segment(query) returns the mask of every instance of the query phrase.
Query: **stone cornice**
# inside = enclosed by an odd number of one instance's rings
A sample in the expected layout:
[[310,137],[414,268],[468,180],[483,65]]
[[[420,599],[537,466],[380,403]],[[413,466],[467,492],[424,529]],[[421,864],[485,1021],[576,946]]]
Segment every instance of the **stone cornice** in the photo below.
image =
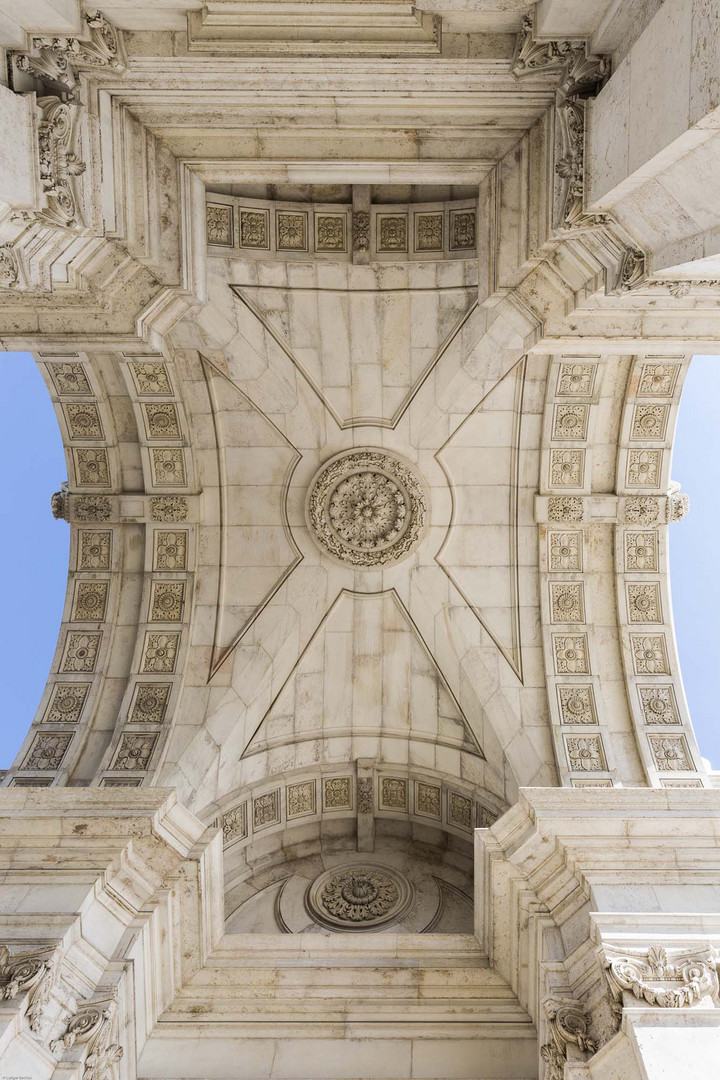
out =
[[28,51],[9,53],[9,69],[12,74],[16,72],[23,73],[38,81],[50,91],[59,94],[64,101],[78,100],[78,72],[89,70],[96,73],[105,69],[113,71],[117,75],[122,75],[126,69],[123,35],[100,12],[88,10],[84,14],[85,29],[82,36],[32,36]]
[[260,7],[247,0],[207,0],[201,11],[189,11],[187,17],[187,41],[190,52],[260,56],[367,56],[440,55],[442,39],[442,18],[430,12],[421,10],[402,0],[386,0],[382,6],[365,0],[323,0],[306,9],[274,0],[269,0]]
[[[479,878],[478,931],[493,964],[515,991],[533,1016],[539,1005],[534,995],[534,973],[529,977],[522,958],[535,951],[541,965],[544,950],[539,938],[546,920],[559,931],[565,959],[574,992],[590,993],[590,987],[606,985],[601,965],[590,945],[600,925],[604,941],[628,940],[623,914],[589,915],[596,904],[592,890],[616,885],[657,887],[668,882],[672,866],[672,880],[691,889],[697,884],[716,882],[720,867],[720,790],[702,789],[595,788],[588,790],[522,788],[518,802],[489,829],[476,832],[476,856]],[[679,932],[679,946],[686,948],[692,916],[649,913],[647,928],[641,911],[633,915],[630,945],[658,936],[657,919],[662,920],[666,942]],[[502,928],[512,924],[525,927],[519,938],[511,940]],[[700,932],[718,937],[716,928],[709,930],[699,915],[696,920]]]
[[[145,1040],[145,1019],[153,1025],[166,1000],[203,962],[222,931],[221,838],[218,830],[208,830],[178,802],[174,792],[160,788],[135,790],[130,801],[125,790],[66,788],[42,790],[4,789],[0,797],[0,830],[6,888],[32,874],[34,890],[42,900],[31,913],[3,915],[3,938],[9,944],[0,950],[0,993],[17,1012],[14,1031],[23,1042],[30,1063],[37,1057],[37,1075],[44,1075],[45,1062],[62,1060],[65,1069],[83,1061],[85,1078],[115,1076],[110,1066],[126,1056],[135,1064],[136,1042]],[[71,881],[80,915],[54,905],[54,888]],[[164,955],[161,974],[145,965],[144,958],[156,951]],[[146,1011],[137,1009],[134,997],[141,982]],[[124,958],[136,940],[140,946],[133,965]],[[173,951],[172,942],[184,940],[183,956]],[[39,854],[51,850],[51,860]]]

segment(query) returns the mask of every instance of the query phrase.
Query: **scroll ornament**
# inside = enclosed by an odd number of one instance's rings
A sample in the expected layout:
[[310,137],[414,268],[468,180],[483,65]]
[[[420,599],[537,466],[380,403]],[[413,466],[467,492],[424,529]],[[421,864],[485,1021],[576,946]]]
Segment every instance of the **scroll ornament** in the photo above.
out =
[[38,134],[40,178],[47,205],[41,214],[49,223],[66,226],[76,224],[81,218],[72,179],[85,171],[86,165],[72,150],[76,108],[55,96],[39,97],[36,102],[41,112]]
[[539,73],[562,72],[575,50],[582,47],[582,41],[563,40],[535,41],[534,36],[534,28],[532,15],[523,16],[513,67],[513,74],[518,78],[527,75]]
[[609,58],[588,53],[584,40],[535,41],[533,18],[529,15],[524,17],[512,69],[516,78],[537,74],[557,73],[559,77],[556,102],[560,146],[555,165],[555,173],[562,182],[559,197],[560,208],[557,220],[558,227],[563,231],[581,228],[592,228],[607,223],[607,216],[586,214],[584,208],[584,181],[585,171],[584,154],[586,101],[597,94],[611,73]]
[[19,268],[17,256],[13,249],[10,245],[2,245],[0,248],[0,288],[12,289],[17,288],[19,281]]
[[645,954],[617,954],[605,957],[603,963],[613,997],[618,1004],[622,1003],[625,992],[650,1005],[662,1008],[679,1008],[695,1004],[710,996],[717,1004],[718,998],[718,978],[715,959],[713,953],[682,953],[670,958],[665,948],[655,945]]
[[568,1046],[576,1046],[582,1053],[593,1054],[597,1049],[597,1043],[588,1036],[588,1025],[585,1012],[578,1003],[570,999],[550,998],[545,1003],[545,1009],[549,1024],[550,1041],[541,1046],[540,1053],[545,1065],[545,1080],[563,1080],[565,1063],[568,1059]]
[[616,285],[616,292],[628,292],[637,288],[646,281],[646,260],[643,251],[637,248],[627,247],[623,254]]
[[58,971],[59,953],[55,946],[11,955],[6,945],[0,945],[0,997],[6,1000],[12,1000],[25,994],[29,995],[25,1016],[31,1033],[36,1040],[41,1041],[46,1037],[49,1022],[48,1015],[48,1007]]
[[[72,178],[84,173],[86,165],[73,151],[74,127],[80,100],[77,71],[107,69],[122,75],[126,69],[122,36],[98,11],[88,11],[84,14],[86,33],[84,37],[55,36],[34,36],[28,53],[10,53],[11,63],[10,71],[24,72],[36,81],[37,103],[41,113],[38,125],[38,140],[40,179],[46,202],[45,208],[35,216],[54,225],[72,226],[82,222]],[[18,211],[19,220],[32,220],[27,211]]]
[[124,53],[121,34],[98,12],[87,11],[84,16],[87,28],[85,37],[57,36],[34,36],[29,53],[12,53],[15,68],[39,80],[49,88],[59,92],[65,101],[78,101],[76,70],[109,68],[119,74],[125,71]]
[[50,1048],[54,1054],[59,1055],[76,1046],[88,1046],[81,1080],[115,1080],[117,1073],[115,1067],[123,1056],[123,1047],[118,1043],[117,1020],[117,1003],[116,994],[102,998],[81,1005],[69,1020],[65,1034],[51,1043]]

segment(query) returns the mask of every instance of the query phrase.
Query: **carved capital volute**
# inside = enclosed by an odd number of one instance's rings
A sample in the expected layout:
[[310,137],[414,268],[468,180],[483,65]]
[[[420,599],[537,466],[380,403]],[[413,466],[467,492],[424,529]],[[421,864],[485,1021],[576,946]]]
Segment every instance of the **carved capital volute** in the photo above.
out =
[[583,47],[583,43],[578,40],[536,40],[535,36],[533,15],[527,14],[522,18],[522,29],[518,35],[512,69],[513,75],[518,78],[534,74],[563,73],[573,52]]
[[52,224],[68,226],[81,223],[81,217],[73,178],[85,172],[85,163],[73,152],[74,130],[77,111],[77,106],[68,103],[55,96],[39,97],[36,102],[41,114],[38,126],[39,173],[46,204],[39,216]]
[[45,1042],[52,1028],[59,1009],[58,1003],[53,1001],[53,996],[58,984],[61,955],[60,946],[50,945],[11,953],[9,946],[0,945],[0,998],[9,1001],[27,997],[24,1017],[30,1034],[36,1041]]
[[632,291],[642,285],[646,279],[647,274],[645,253],[640,249],[633,247],[626,247],[623,254],[614,291],[620,293]]
[[597,1049],[597,1044],[589,1037],[587,1016],[583,1008],[574,999],[550,997],[543,1003],[548,1025],[549,1040],[541,1046],[540,1053],[545,1065],[545,1080],[563,1080],[565,1062],[570,1058],[580,1059],[586,1055],[592,1055]]
[[622,1008],[639,1003],[660,1008],[680,1008],[700,1005],[706,1007],[719,1007],[717,964],[715,950],[710,947],[692,951],[670,950],[659,944],[644,950],[622,950],[606,945],[601,952],[601,960],[616,1007],[616,1015],[619,1023]]
[[85,30],[82,37],[62,36],[34,36],[29,51],[10,53],[11,71],[23,72],[42,84],[45,91],[59,94],[65,101],[78,100],[77,75],[79,71],[108,69],[120,74],[126,70],[124,46],[121,32],[116,30],[98,11],[86,11],[84,16]]
[[585,171],[584,154],[586,101],[597,94],[610,74],[610,58],[589,53],[586,42],[582,39],[560,40],[535,40],[534,19],[529,15],[524,17],[521,32],[518,37],[512,71],[518,80],[530,75],[553,74],[557,76],[555,161],[554,168],[556,179],[553,220],[556,229],[562,232],[578,228],[591,228],[607,223],[607,215],[587,215],[584,208],[584,183]]
[[69,1051],[80,1056],[84,1063],[83,1080],[112,1080],[115,1074],[114,1067],[123,1057],[124,1051],[119,1042],[117,992],[113,991],[110,995],[98,996],[91,1001],[81,1005],[69,1019],[65,1033],[50,1044],[51,1052],[60,1057]]
[[2,245],[0,248],[0,288],[17,288],[19,281],[19,266],[17,256],[12,247],[8,245]]

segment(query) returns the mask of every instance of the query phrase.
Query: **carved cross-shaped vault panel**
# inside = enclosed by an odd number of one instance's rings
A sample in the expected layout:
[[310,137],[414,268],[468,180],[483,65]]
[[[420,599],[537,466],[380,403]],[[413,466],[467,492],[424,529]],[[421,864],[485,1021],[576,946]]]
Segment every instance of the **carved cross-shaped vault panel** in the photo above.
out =
[[[486,784],[503,798],[513,771],[505,753],[522,721],[517,702],[523,679],[521,640],[524,583],[519,557],[522,529],[533,535],[531,500],[538,468],[531,436],[523,448],[523,397],[533,378],[524,355],[529,328],[515,308],[480,309],[470,298],[469,262],[446,268],[443,288],[426,288],[419,274],[394,286],[388,268],[343,267],[344,287],[326,287],[327,267],[282,267],[283,284],[260,289],[254,280],[262,265],[227,264],[235,280],[215,281],[210,308],[203,313],[203,358],[218,446],[218,588],[210,679],[219,704],[206,723],[211,741],[198,734],[177,762],[194,789],[206,792],[211,774],[218,797],[274,768],[297,768],[322,758],[375,756],[379,741],[418,743],[448,751],[440,770],[459,776],[466,754],[484,763],[472,782]],[[423,490],[423,522],[401,559],[338,557],[319,544],[312,512],[327,513],[329,526],[375,545],[377,529],[386,547],[410,522],[413,483]],[[351,484],[340,475],[323,492],[324,503],[311,512],[307,494],[329,461],[360,461]],[[348,529],[348,514],[368,514],[368,530]],[[540,395],[529,394],[530,408],[539,411]]]

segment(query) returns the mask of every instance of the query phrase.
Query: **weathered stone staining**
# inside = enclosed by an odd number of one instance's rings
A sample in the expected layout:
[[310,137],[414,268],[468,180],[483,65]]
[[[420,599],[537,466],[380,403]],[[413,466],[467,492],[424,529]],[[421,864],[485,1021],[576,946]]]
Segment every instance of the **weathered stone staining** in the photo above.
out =
[[0,337],[4,348],[32,350],[48,387],[66,448],[69,475],[57,478],[51,511],[71,535],[67,603],[47,686],[16,760],[2,777],[0,993],[7,1011],[0,1075],[155,1080],[413,1080],[659,1080],[668,1073],[714,1080],[718,1055],[718,776],[700,756],[682,687],[668,581],[668,537],[690,506],[669,472],[682,383],[693,353],[716,351],[720,328],[719,202],[710,195],[720,153],[713,92],[720,37],[704,0],[635,4],[627,0],[446,0],[425,10],[406,3],[168,0],[159,6],[119,0],[99,14],[78,3],[0,3],[0,157]]

